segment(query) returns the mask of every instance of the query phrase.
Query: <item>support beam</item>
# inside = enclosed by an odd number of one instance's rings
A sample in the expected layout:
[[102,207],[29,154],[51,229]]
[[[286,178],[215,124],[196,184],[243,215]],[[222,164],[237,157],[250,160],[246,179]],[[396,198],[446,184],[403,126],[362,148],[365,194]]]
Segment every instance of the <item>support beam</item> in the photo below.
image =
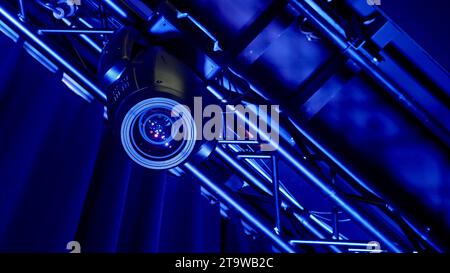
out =
[[256,230],[267,236],[273,243],[276,247],[285,252],[294,253],[295,249],[288,243],[282,240],[263,220],[258,218],[251,210],[244,205],[239,203],[235,199],[229,191],[225,186],[220,184],[213,181],[202,171],[200,169],[189,163],[184,164],[184,168],[198,178],[202,186],[209,192],[215,196],[225,204],[236,212],[247,222]]
[[0,6],[0,20],[6,23],[18,31],[24,39],[32,43],[37,48],[42,52],[49,57],[54,61],[63,69],[75,79],[87,87],[100,102],[106,103],[107,98],[105,93],[90,79],[85,76],[79,69],[75,67],[70,63],[54,49],[29,29],[27,27],[24,23],[19,20],[6,9],[3,3]]

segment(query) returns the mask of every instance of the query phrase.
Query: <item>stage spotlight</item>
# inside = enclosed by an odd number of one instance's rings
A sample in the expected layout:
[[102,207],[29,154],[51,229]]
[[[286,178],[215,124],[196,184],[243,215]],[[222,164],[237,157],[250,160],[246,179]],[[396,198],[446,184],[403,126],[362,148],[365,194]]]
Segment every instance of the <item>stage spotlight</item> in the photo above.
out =
[[[172,117],[171,112],[179,106],[178,102],[171,99],[160,97],[156,97],[143,100],[136,104],[126,113],[121,125],[120,133],[122,144],[130,158],[139,164],[147,168],[154,169],[169,169],[177,166],[186,160],[192,152],[194,148],[196,140],[196,129],[195,124],[190,114],[187,110],[176,117]],[[180,119],[183,127],[181,140],[174,139],[172,135],[172,129],[175,122]]]
[[[189,159],[196,150],[200,150],[200,144],[197,140],[197,129],[194,121],[189,111],[193,97],[204,89],[203,84],[189,68],[162,48],[145,41],[135,30],[127,28],[118,31],[108,44],[105,49],[99,65],[100,76],[108,95],[108,115],[120,137],[122,145],[130,158],[141,166],[151,169],[161,170],[174,168]],[[174,138],[174,127],[176,123],[181,137]],[[184,105],[189,107],[180,107]]]

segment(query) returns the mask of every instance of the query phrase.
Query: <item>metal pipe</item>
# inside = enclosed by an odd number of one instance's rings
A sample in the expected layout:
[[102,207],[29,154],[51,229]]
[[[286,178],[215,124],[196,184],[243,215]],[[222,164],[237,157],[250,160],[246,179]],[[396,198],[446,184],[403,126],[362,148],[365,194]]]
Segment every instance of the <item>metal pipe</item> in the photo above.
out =
[[[283,145],[276,143],[266,135],[261,136],[271,144],[278,147],[278,153],[293,167],[302,174],[316,186],[328,197],[345,210],[356,222],[360,223],[363,227],[386,245],[391,250],[395,252],[401,252],[401,250],[394,244],[374,225],[362,216],[356,209],[351,206],[329,186],[318,177],[318,176],[303,165],[296,158],[289,150],[293,150],[288,148]],[[248,171],[244,169],[238,164],[229,159],[230,158],[219,146],[215,149],[221,157],[225,159],[236,169],[240,171],[248,178],[250,178]],[[257,131],[259,131],[257,125],[248,120],[242,113],[236,111],[236,116],[244,121],[248,126]]]
[[368,249],[361,249],[353,248],[349,248],[348,251],[351,252],[363,252],[374,253],[378,253],[385,252],[384,250]]
[[376,247],[380,245],[371,242],[367,243],[350,242],[346,241],[332,241],[312,240],[292,240],[288,242],[291,244],[300,244],[319,245],[331,245],[340,246],[359,247]]
[[[343,209],[352,216],[355,220],[377,237],[384,238],[380,241],[389,245],[391,249],[398,252],[400,250],[394,245],[383,235],[379,231],[379,230],[366,220],[350,206],[339,196],[314,174],[312,173],[303,165],[292,156],[289,151],[288,146],[287,149],[281,149],[280,153],[282,157],[296,169],[306,176],[310,180],[320,189],[337,204],[343,204]],[[317,142],[297,124],[296,126],[305,137],[314,146],[340,168],[346,174],[359,185],[363,187],[375,195],[378,195],[368,187],[366,183],[353,174],[353,172],[348,169],[330,153]],[[340,38],[341,34],[327,29],[323,23],[322,26],[323,30],[344,50],[351,50],[350,45]],[[267,98],[266,93],[253,89],[254,91],[262,96]],[[170,17],[165,18],[174,23]],[[310,12],[306,15],[311,16]],[[212,57],[213,61],[217,58]],[[423,237],[423,233],[419,234]]]
[[[267,191],[267,187],[255,176],[249,171],[243,167],[240,163],[227,153],[224,149],[217,145],[216,150],[216,155],[220,157],[227,165],[233,169],[238,173],[249,183],[263,187]],[[301,224],[313,234],[319,238],[323,239],[327,237],[321,232],[309,221],[309,217],[302,215],[303,214],[307,214],[304,209],[299,209],[300,205],[296,206],[291,204],[290,201],[291,201],[285,192],[281,191],[281,192],[286,199],[288,205],[290,205],[293,209],[298,211],[298,213],[295,213]],[[327,234],[331,234],[328,230],[324,229]],[[338,252],[340,251],[336,249],[332,249]],[[321,225],[320,228],[324,228]]]
[[[338,207],[335,205],[334,204],[332,208],[333,222],[333,237],[337,240],[339,240],[339,207]],[[336,175],[334,171],[332,174],[332,183],[334,188],[336,189]]]
[[36,3],[40,5],[42,7],[52,12],[57,12],[56,8],[51,4],[49,3],[45,3],[40,0],[36,0]]
[[[311,220],[315,222],[318,225],[325,230],[330,234],[333,234],[333,229],[327,224],[323,222],[323,221],[311,214],[309,216]],[[342,240],[348,240],[348,237],[343,235],[342,233],[339,233],[339,239]]]
[[4,8],[0,6],[0,15],[5,18],[14,25],[24,34],[32,41],[35,43],[62,65],[65,68],[72,73],[79,79],[84,83],[93,89],[95,93],[106,100],[106,96],[91,82],[80,72],[73,67],[67,62],[59,55],[46,44],[38,38],[30,31],[23,25],[7,12]]
[[[296,213],[294,213],[295,218],[302,224],[311,232],[320,239],[325,239],[329,237],[324,237],[322,233],[317,230],[313,225],[311,225],[310,221],[302,215],[300,215]],[[329,248],[333,250],[336,253],[342,253],[342,251],[337,247],[333,245],[330,245]]]
[[23,0],[18,0],[19,4],[20,11],[19,16],[22,21],[25,21],[26,20],[26,16],[24,7]]
[[279,197],[279,191],[280,191],[279,187],[278,172],[278,168],[277,163],[278,165],[277,159],[275,155],[273,155],[272,158],[272,176],[273,192],[275,204],[275,230],[279,235],[281,231],[280,215],[280,211],[281,201]]
[[359,223],[368,231],[373,235],[383,242],[389,249],[395,252],[402,252],[400,248],[393,243],[373,224],[362,215],[357,209],[352,207],[349,203],[328,185],[316,174],[305,166],[292,154],[287,150],[281,147],[278,150],[279,154],[293,167],[302,174],[318,188],[328,197],[338,205],[352,217],[355,221]]
[[[283,187],[281,183],[280,192],[286,200],[286,204],[295,210],[296,210],[304,214],[305,208]],[[271,177],[267,173],[256,161],[246,158],[245,160],[250,167],[254,169],[259,176],[264,180],[271,183]],[[321,233],[316,230],[317,229],[313,230],[309,227],[312,227],[311,223],[302,216],[294,212],[294,215],[300,222],[306,226],[310,226],[306,228],[311,231],[314,235],[318,236],[318,238],[322,239],[326,238]],[[328,234],[333,234],[333,229],[326,224],[322,221],[313,216],[314,215],[309,214],[309,219],[316,224]],[[272,194],[268,188],[261,182],[261,183],[254,185],[264,190],[267,194]],[[347,240],[347,237],[342,234],[338,233],[338,238],[343,240]],[[335,252],[341,252],[336,247]],[[233,147],[229,147],[234,151]]]
[[[351,179],[356,182],[358,186],[362,187],[362,188],[375,196],[379,197],[377,193],[365,182],[356,175],[349,169],[329,151],[326,149],[310,135],[307,131],[303,129],[299,122],[295,119],[289,116],[289,121],[306,141],[320,152],[327,158],[332,162],[346,175]],[[252,85],[251,90],[263,98],[267,99],[272,98],[264,91],[259,89]],[[291,141],[290,136],[282,133],[281,132],[286,131],[281,129],[282,125],[280,123],[280,135],[282,139],[288,143]],[[235,72],[232,72],[237,76],[243,79],[245,78]],[[223,94],[219,94],[220,96],[224,96]],[[268,121],[265,122],[269,125]],[[284,126],[289,126],[288,124]],[[214,92],[218,92],[217,90]],[[292,116],[295,117],[295,115]]]
[[[270,183],[271,183],[271,178],[269,174],[254,160],[252,160],[249,158],[245,158],[245,160],[249,166],[255,170],[263,179]],[[301,211],[304,211],[304,209],[290,193],[288,193],[284,187],[280,187],[280,191],[284,198],[288,201],[289,205]],[[269,188],[264,185],[264,183],[260,183],[256,185],[256,186],[260,188],[264,191],[269,194],[273,194],[272,193]],[[233,150],[234,150],[233,147],[229,147]]]
[[31,31],[21,22],[1,5],[0,6],[0,16],[5,22],[9,22],[11,24],[25,36],[28,40],[32,42],[51,57],[55,61],[71,74],[78,80],[88,87],[94,94],[96,98],[100,100],[102,103],[106,103],[107,97],[105,93],[95,84],[89,79],[80,71],[67,61],[60,55],[51,47],[47,44],[35,34]]
[[128,13],[120,6],[114,1],[112,0],[103,0],[103,1],[110,9],[114,11],[120,16],[125,19],[128,19]]
[[219,45],[219,41],[209,30],[193,17],[188,13],[184,13],[177,10],[177,19],[187,18],[188,19],[194,24],[204,33],[214,42],[214,51],[222,51],[222,50]]
[[[338,159],[329,151],[316,141],[314,137],[307,132],[294,117],[290,117],[289,120],[295,128],[300,134],[303,139],[310,145],[318,150],[323,156],[331,161],[334,165],[354,182],[353,187],[360,187],[368,192],[372,194],[376,197],[381,198],[379,194],[374,191],[369,185],[355,174],[349,169]],[[412,224],[410,225],[411,229],[425,242],[438,252],[442,251],[440,247],[433,243],[429,237]],[[256,87],[252,85],[252,90],[263,97],[270,98],[266,93],[261,90],[256,89]],[[292,139],[287,139],[285,134],[280,134],[281,138],[288,144]],[[286,150],[289,150],[289,145],[286,145]]]
[[221,144],[259,144],[259,141],[255,140],[219,140],[218,143]]
[[281,239],[273,230],[266,225],[262,219],[256,218],[254,214],[247,208],[242,204],[235,200],[232,195],[223,185],[214,182],[209,178],[199,169],[190,163],[186,163],[183,167],[198,178],[204,188],[217,197],[228,206],[233,209],[245,220],[254,228],[258,231],[264,234],[278,247],[282,250],[289,253],[294,253],[295,251],[293,247],[289,244]]
[[[331,18],[323,17],[324,11],[312,0],[292,0],[291,2],[304,12],[308,18],[314,22],[317,27],[322,31],[338,46],[351,58],[367,72],[371,76],[378,81],[399,100],[401,104],[413,114],[420,121],[448,145],[450,137],[445,129],[431,122],[423,111],[417,107],[410,101],[406,99],[397,85],[386,78],[377,67],[370,62],[358,51],[350,45],[340,33],[333,31],[331,26],[336,24]],[[335,157],[322,146],[310,135],[304,130],[296,120],[290,119],[298,131],[310,142],[323,153],[352,179],[367,190],[379,197],[365,182],[360,179],[347,168]],[[429,237],[412,224],[409,226],[419,237],[437,251],[441,252],[440,247],[433,243]]]
[[334,206],[333,207],[333,236],[335,239],[339,239],[339,211],[338,207]]
[[278,148],[277,151],[280,156],[295,169],[304,176],[326,196],[332,200],[353,218],[357,222],[389,248],[392,252],[402,252],[402,250],[389,240],[387,236],[361,214],[357,209],[352,207],[345,199],[345,198],[339,195],[333,188],[323,181],[321,177],[309,168],[306,167],[293,153],[292,149],[289,149],[289,146],[284,145],[281,143],[275,143],[266,133],[259,131],[257,124],[252,123],[249,119],[248,120],[242,112],[235,112],[236,116],[245,122],[252,129],[258,132],[263,140],[267,141],[271,145]]
[[346,175],[364,189],[375,196],[380,198],[380,196],[365,182],[356,175],[349,169],[338,159],[329,151],[326,149],[319,143],[304,129],[300,125],[296,120],[290,118],[289,120],[302,137],[328,159]]
[[[80,34],[79,37],[83,40],[91,47],[97,52],[100,53],[102,52],[102,48],[93,40],[91,38],[84,34]],[[74,27],[72,23],[69,19],[65,18],[62,19],[62,20],[66,25],[70,27]],[[79,18],[79,21],[84,24],[85,23],[83,22],[88,23],[81,19],[83,18]],[[88,24],[86,25],[86,27],[91,28],[93,27]]]
[[86,29],[40,29],[39,31],[38,29],[38,34],[48,33],[67,34],[113,34],[114,32],[114,30],[104,30]]
[[415,227],[415,225],[409,221],[409,220],[402,216],[400,216],[407,226],[415,233],[419,236],[421,240],[422,240],[429,246],[433,248],[440,253],[443,253],[444,251],[441,247],[437,245],[427,236],[422,232]]
[[450,146],[450,137],[446,129],[436,122],[424,111],[412,101],[407,98],[397,84],[389,79],[371,62],[360,52],[356,49],[348,42],[343,34],[335,30],[333,26],[338,25],[331,17],[325,16],[326,14],[320,6],[316,4],[314,0],[291,0],[292,4],[303,13],[322,31],[353,60],[374,79],[378,82],[410,112],[432,132],[442,140],[448,146]]
[[239,158],[248,159],[270,159],[273,157],[269,155],[253,154],[237,154],[238,159]]

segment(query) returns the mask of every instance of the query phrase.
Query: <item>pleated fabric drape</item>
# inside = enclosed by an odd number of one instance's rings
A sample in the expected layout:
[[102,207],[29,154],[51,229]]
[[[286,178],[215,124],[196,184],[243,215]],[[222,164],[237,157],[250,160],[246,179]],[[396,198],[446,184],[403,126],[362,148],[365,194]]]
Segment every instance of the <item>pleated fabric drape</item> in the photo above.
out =
[[210,205],[208,201],[200,195],[200,187],[191,176],[177,178],[167,174],[144,169],[130,162],[103,119],[103,106],[98,103],[88,103],[73,93],[50,72],[27,54],[21,47],[0,35],[0,247],[1,252],[68,252],[66,246],[69,241],[80,241],[82,252],[212,252],[263,251],[257,242],[245,239],[238,218],[225,221],[220,217],[219,207]]

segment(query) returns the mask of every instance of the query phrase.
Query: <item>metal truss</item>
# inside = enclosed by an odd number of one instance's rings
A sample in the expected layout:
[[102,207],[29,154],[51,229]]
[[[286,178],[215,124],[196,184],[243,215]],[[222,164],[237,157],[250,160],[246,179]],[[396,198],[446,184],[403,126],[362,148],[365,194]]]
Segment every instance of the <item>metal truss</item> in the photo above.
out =
[[[281,105],[282,115],[280,130],[281,139],[276,152],[266,153],[259,151],[258,146],[265,141],[219,141],[207,162],[190,162],[172,171],[177,174],[187,172],[195,176],[203,188],[205,196],[220,203],[226,216],[233,215],[241,219],[249,235],[262,235],[270,240],[276,250],[282,252],[403,252],[442,251],[415,223],[409,220],[388,201],[348,168],[304,129],[291,108]],[[239,102],[245,104],[273,101],[270,91],[254,86],[241,72],[241,68],[235,61],[275,17],[269,10],[262,15],[232,50],[227,51],[208,29],[192,16],[167,2],[154,1],[153,6],[138,0],[81,1],[90,12],[70,17],[61,17],[58,23],[47,24],[58,11],[51,1],[39,0],[34,1],[8,0],[0,3],[0,29],[16,43],[21,43],[28,52],[62,80],[70,89],[88,101],[96,100],[105,105],[107,97],[95,81],[95,64],[109,35],[122,25],[130,25],[142,30],[143,35],[161,35],[172,32],[181,33],[190,40],[191,46],[203,55],[206,69],[199,71],[203,78],[208,91],[223,105]],[[383,75],[373,62],[376,56],[364,49],[361,41],[356,44],[348,40],[348,33],[313,0],[292,0],[274,4],[269,9],[289,9],[294,15],[303,17],[312,22],[317,30],[334,43],[354,62],[395,96],[421,121],[440,137],[449,138],[427,115],[406,98],[400,88]],[[322,194],[323,202],[331,204],[330,211],[318,212],[303,206],[301,198],[296,198],[280,178],[280,160],[298,174],[298,183],[308,183]],[[209,169],[210,165],[230,171],[240,178],[241,184],[236,188],[217,180]],[[341,230],[342,222],[348,222],[364,232],[372,240],[364,242]],[[72,52],[71,46],[85,48],[93,57],[89,60]],[[236,115],[250,127],[258,127],[244,116]],[[249,188],[263,204],[257,202],[244,192]],[[49,20],[42,22],[37,21],[47,12]],[[61,42],[60,36],[71,37]],[[310,37],[317,37],[309,31]]]

